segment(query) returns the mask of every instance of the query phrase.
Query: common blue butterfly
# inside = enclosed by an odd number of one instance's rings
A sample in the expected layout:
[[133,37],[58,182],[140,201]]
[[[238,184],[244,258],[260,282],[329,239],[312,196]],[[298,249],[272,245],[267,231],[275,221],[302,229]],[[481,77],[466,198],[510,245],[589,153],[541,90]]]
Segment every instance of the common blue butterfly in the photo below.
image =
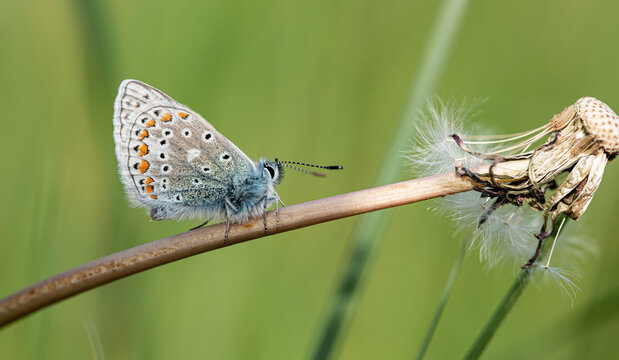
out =
[[[283,167],[292,164],[308,165],[294,162],[271,161],[264,158],[254,162],[198,114],[152,86],[136,80],[124,80],[120,85],[114,108],[114,128],[115,150],[119,165],[120,176],[130,201],[135,205],[148,207],[152,220],[199,218],[204,220],[221,219],[227,219],[226,240],[230,223],[239,223],[262,216],[273,202],[281,202],[275,188],[282,179]],[[342,166],[314,166],[329,169],[336,169]]]

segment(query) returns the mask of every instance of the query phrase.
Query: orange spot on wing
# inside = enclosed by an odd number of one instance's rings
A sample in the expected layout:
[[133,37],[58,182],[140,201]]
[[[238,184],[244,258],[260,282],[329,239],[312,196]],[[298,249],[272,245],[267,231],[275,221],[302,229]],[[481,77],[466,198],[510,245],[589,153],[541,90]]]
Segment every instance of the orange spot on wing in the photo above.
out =
[[149,135],[147,130],[142,130],[142,131],[139,135],[138,139],[141,140],[142,140]]
[[139,156],[143,156],[147,154],[148,152],[148,146],[146,144],[142,143],[138,148],[138,152]]
[[148,169],[150,165],[149,164],[146,160],[142,160],[138,168],[141,174],[145,173]]
[[161,119],[161,121],[166,122],[170,121],[172,117],[170,113],[164,113]]
[[150,198],[153,199],[157,199],[157,196],[155,195],[150,195]]
[[147,185],[145,188],[145,192],[148,193],[152,193],[154,191],[154,187],[151,185]]
[[144,125],[147,127],[151,127],[155,125],[155,120],[153,119],[148,120],[147,123],[146,121]]
[[178,114],[180,117],[184,119],[188,117],[188,114],[184,112],[179,112]]
[[150,177],[149,177],[145,180],[145,184],[147,184],[147,185],[153,182],[155,182],[153,181],[155,180]]

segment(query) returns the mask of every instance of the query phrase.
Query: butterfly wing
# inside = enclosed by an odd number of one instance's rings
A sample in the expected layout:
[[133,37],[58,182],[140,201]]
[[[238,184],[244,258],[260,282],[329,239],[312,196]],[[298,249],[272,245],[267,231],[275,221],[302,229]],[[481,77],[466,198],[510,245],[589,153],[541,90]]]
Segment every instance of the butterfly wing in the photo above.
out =
[[130,200],[136,205],[148,206],[152,218],[156,220],[196,217],[223,217],[225,213],[225,199],[230,189],[241,184],[248,176],[256,171],[256,164],[198,114],[152,86],[136,80],[126,80],[121,83],[115,103],[114,122],[114,136],[120,175]]

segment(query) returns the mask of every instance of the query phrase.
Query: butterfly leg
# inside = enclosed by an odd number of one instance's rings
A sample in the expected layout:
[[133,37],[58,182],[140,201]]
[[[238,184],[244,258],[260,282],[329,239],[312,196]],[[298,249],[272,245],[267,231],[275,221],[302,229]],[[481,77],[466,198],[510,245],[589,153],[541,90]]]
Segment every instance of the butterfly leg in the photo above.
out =
[[276,215],[276,229],[279,229],[279,206],[278,208],[279,197],[278,197],[275,202],[276,207],[275,211]]
[[189,231],[197,229],[202,227],[206,225],[207,225],[210,220],[211,219],[207,219],[206,221],[199,225],[190,229],[189,230]]
[[279,203],[281,203],[283,208],[284,207],[285,207],[284,203],[281,200],[277,192],[274,192],[274,195],[272,199],[276,200],[275,201],[276,209],[275,208],[276,216],[276,229],[279,229]]
[[265,236],[268,235],[267,222],[266,218],[267,202],[267,196],[265,195],[264,199],[263,197],[263,202],[264,206],[263,207],[263,214],[264,232]]
[[228,198],[226,198],[224,203],[226,212],[226,222],[227,220],[226,226],[226,230],[224,238],[224,244],[225,246],[227,242],[230,225],[230,220],[231,216],[230,215],[232,211],[238,211],[238,210],[231,202]]
[[230,221],[231,220],[227,219],[226,228],[226,230],[224,238],[224,245],[226,245],[229,231],[230,225]]

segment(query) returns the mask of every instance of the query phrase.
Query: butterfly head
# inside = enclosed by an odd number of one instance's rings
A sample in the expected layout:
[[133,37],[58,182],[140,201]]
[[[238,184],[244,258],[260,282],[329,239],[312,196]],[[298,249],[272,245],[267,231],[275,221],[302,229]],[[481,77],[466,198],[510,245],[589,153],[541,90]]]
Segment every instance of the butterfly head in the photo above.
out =
[[283,165],[279,162],[277,160],[273,161],[263,158],[262,157],[258,163],[258,169],[261,169],[264,176],[271,181],[274,185],[278,185],[281,181],[284,173],[283,169]]

